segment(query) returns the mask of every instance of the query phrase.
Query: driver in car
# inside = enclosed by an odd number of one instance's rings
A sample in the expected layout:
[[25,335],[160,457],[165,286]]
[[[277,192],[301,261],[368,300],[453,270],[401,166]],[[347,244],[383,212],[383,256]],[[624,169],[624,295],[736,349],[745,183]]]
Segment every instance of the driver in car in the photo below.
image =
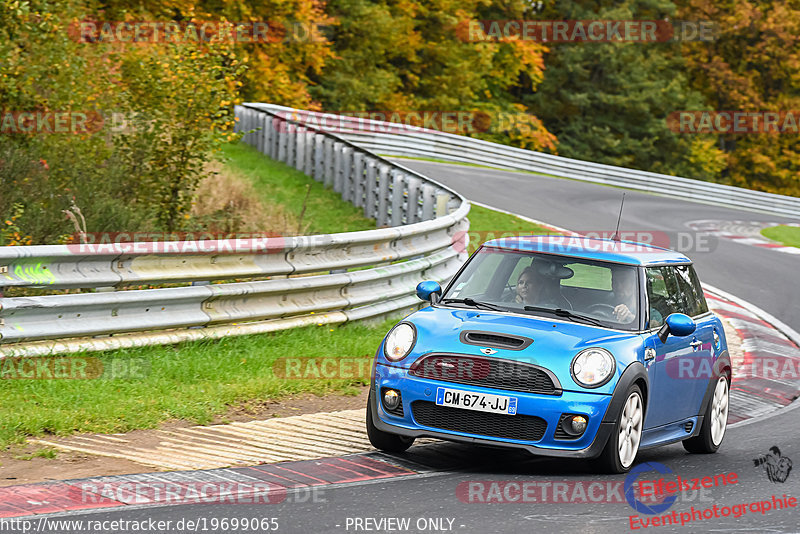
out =
[[635,271],[631,269],[616,269],[612,271],[612,291],[614,296],[615,302],[620,302],[614,308],[613,315],[617,322],[624,324],[634,321],[636,317],[632,310],[636,308],[637,290]]
[[[612,290],[615,301],[620,303],[614,306],[613,315],[617,322],[624,324],[630,323],[636,319],[636,315],[632,310],[636,310],[636,301],[638,297],[636,274],[634,270],[630,269],[618,269],[612,271]],[[663,323],[663,315],[653,306],[651,301],[650,314],[650,326],[657,326]]]

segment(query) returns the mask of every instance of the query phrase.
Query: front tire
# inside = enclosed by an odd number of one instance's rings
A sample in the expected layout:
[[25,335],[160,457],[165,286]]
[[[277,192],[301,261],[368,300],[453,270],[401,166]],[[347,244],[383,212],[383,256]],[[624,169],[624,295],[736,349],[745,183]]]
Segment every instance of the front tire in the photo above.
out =
[[372,445],[377,449],[389,452],[405,452],[414,442],[416,438],[403,436],[382,431],[375,426],[372,414],[373,394],[371,390],[369,396],[366,411],[366,427],[369,440]]
[[603,472],[620,474],[628,472],[631,468],[637,454],[642,434],[644,418],[644,407],[642,395],[640,388],[634,384],[628,391],[627,397],[619,413],[613,430],[602,452],[597,461],[599,467]]
[[717,381],[713,395],[707,408],[699,434],[682,442],[685,449],[688,453],[705,454],[716,453],[723,440],[727,426],[729,399],[729,384],[726,376],[721,376]]

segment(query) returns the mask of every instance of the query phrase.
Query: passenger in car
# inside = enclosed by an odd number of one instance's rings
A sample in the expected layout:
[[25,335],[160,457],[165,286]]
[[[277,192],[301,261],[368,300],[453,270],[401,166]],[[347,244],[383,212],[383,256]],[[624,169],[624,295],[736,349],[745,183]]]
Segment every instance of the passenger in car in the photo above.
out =
[[535,277],[535,272],[532,266],[528,266],[519,275],[516,287],[515,303],[524,304],[528,305],[533,303],[535,292],[535,287],[534,283]]

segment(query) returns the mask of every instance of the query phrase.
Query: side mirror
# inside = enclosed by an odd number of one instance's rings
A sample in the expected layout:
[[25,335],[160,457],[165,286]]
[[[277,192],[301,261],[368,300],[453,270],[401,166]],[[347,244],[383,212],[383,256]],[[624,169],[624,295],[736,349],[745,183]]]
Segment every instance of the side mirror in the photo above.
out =
[[422,300],[428,301],[435,304],[441,296],[442,290],[440,284],[435,281],[422,281],[416,287],[416,295]]
[[659,330],[657,335],[664,344],[670,334],[680,337],[688,336],[696,331],[696,323],[687,315],[680,313],[673,313],[667,317],[665,323]]

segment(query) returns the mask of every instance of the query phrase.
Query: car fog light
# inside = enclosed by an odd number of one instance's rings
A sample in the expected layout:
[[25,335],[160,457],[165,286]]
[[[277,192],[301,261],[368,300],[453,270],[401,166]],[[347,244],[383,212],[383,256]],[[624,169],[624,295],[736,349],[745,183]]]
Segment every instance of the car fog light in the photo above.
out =
[[384,393],[383,398],[383,402],[386,409],[390,410],[394,410],[398,406],[400,399],[399,393],[395,390],[391,389],[387,389]]
[[586,428],[587,424],[587,420],[585,417],[577,415],[572,417],[570,422],[571,428],[577,435],[583,433]]

